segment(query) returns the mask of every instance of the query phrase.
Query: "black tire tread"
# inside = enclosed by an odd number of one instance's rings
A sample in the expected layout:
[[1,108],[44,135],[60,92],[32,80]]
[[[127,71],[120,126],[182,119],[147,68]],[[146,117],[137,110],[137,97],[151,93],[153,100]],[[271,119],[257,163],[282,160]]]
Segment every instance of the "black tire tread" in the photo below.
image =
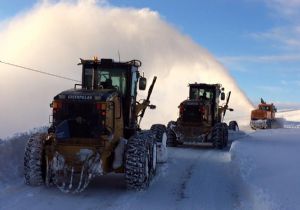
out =
[[224,126],[222,123],[218,123],[213,127],[212,136],[212,141],[215,148],[219,149],[223,149],[225,145],[224,142],[224,138],[223,134]]
[[45,166],[46,168],[44,161],[44,146],[45,134],[33,134],[29,139],[25,148],[24,161],[24,173],[25,183],[29,185],[36,186],[43,185],[45,182]]
[[165,125],[161,124],[153,124],[150,129],[154,134],[155,136],[156,142],[162,143],[163,134],[166,133],[166,129],[167,130]]
[[[146,174],[146,164],[147,156],[149,151],[152,151],[150,147],[156,146],[153,141],[153,136],[152,132],[140,132],[133,136],[129,139],[126,147],[125,156],[125,177],[127,189],[142,190],[146,189],[149,185],[151,178],[151,174],[155,174],[155,171],[151,171],[151,167],[149,164],[149,174]],[[148,164],[152,162],[148,158]]]
[[228,125],[228,129],[230,130],[237,131],[239,130],[235,128],[240,128],[238,127],[238,123],[235,121],[230,121]]
[[167,133],[166,131],[167,137],[167,146],[170,147],[176,147],[178,146],[178,142],[176,138],[176,135],[172,129],[170,128],[171,124],[176,124],[176,122],[174,121],[170,121],[167,126]]
[[228,143],[228,131],[229,127],[226,123],[222,123],[223,127],[223,139],[224,147],[227,147]]

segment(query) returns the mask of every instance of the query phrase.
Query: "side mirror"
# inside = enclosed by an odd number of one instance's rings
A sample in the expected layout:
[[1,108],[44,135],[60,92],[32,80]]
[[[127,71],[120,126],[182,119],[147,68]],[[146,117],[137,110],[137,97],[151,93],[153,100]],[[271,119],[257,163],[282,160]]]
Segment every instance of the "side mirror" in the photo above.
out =
[[225,100],[225,93],[223,92],[221,92],[221,100]]
[[146,88],[147,83],[147,79],[144,77],[140,77],[139,82],[139,90],[145,90]]
[[149,108],[152,109],[156,109],[156,105],[149,105]]

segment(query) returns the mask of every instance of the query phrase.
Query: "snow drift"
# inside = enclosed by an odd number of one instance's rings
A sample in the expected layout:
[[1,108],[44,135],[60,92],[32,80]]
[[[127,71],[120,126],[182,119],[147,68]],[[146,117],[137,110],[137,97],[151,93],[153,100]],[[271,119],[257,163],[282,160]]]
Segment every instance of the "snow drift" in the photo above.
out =
[[234,142],[230,151],[232,159],[233,168],[237,168],[242,180],[245,185],[246,191],[240,193],[240,198],[242,201],[237,209],[241,209],[245,210],[252,209],[277,210],[282,209],[299,209],[300,203],[298,196],[300,192],[299,188],[300,184],[299,175],[300,177],[300,168],[299,170],[300,157],[299,153],[300,141],[299,137],[300,133],[300,129],[273,129],[271,130],[263,130],[253,133],[249,136]]
[[[118,61],[118,50],[122,61],[134,59],[140,59],[143,63],[142,70],[150,80],[155,74],[159,77],[153,93],[152,102],[158,106],[156,111],[146,112],[144,127],[148,127],[152,123],[163,123],[176,118],[180,101],[184,100],[188,94],[187,84],[194,82],[222,83],[226,89],[232,91],[232,99],[230,104],[240,116],[248,116],[252,106],[229,73],[221,64],[217,62],[211,54],[199,46],[187,36],[181,33],[162,19],[157,12],[147,9],[119,8],[90,1],[56,1],[52,3],[43,0],[32,8],[19,14],[12,18],[0,22],[1,27],[0,34],[0,60],[30,67],[80,80],[80,67],[76,66],[80,58],[91,58],[95,56],[102,58],[113,58]],[[50,111],[49,105],[54,95],[65,89],[73,87],[73,82],[49,77],[0,64],[0,75],[2,79],[0,86],[0,96],[2,100],[0,117],[2,121],[0,131],[0,138],[18,131],[23,131],[33,127],[47,124]]]

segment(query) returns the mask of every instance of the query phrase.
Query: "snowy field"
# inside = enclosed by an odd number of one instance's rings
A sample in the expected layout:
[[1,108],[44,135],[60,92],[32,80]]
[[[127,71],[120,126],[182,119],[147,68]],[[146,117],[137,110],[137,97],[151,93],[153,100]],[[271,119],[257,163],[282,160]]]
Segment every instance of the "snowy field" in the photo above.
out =
[[300,152],[300,129],[274,129],[272,130],[262,130],[251,134],[246,137],[234,142],[230,150],[232,166],[234,170],[237,170],[245,189],[240,191],[240,201],[238,209],[258,209],[275,210],[280,209],[293,210],[300,209],[300,202],[299,198],[300,192]]
[[[206,146],[187,146],[169,149],[169,158],[167,163],[160,165],[156,176],[147,191],[137,192],[126,190],[123,175],[114,174],[96,178],[82,194],[64,194],[54,187],[49,188],[43,187],[34,187],[26,186],[23,182],[23,158],[24,146],[28,135],[22,135],[0,142],[0,210],[34,209],[38,210],[63,209],[86,209],[95,210],[99,209],[118,210],[172,210],[176,209],[201,210],[246,210],[250,209],[265,210],[295,210],[300,209],[300,202],[298,198],[300,194],[300,129],[281,128],[283,129],[259,130],[255,132],[240,133],[230,132],[232,143],[226,150],[219,151]],[[292,121],[287,119],[286,123]]]

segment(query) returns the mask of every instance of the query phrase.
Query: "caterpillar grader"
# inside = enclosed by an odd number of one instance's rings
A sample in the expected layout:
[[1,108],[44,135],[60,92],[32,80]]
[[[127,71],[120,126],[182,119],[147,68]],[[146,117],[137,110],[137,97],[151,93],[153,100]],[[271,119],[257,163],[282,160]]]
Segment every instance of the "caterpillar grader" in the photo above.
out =
[[226,101],[224,105],[219,105],[220,100],[225,100],[226,94],[225,96],[224,89],[220,84],[215,84],[196,83],[192,84],[189,84],[189,98],[180,103],[179,107],[179,116],[177,121],[170,121],[167,126],[167,146],[176,146],[190,143],[195,144],[208,143],[212,144],[214,148],[222,149],[227,146],[228,140],[228,129],[235,130],[239,129],[236,121],[231,121],[228,126],[223,120],[227,110],[234,111],[228,105],[230,99],[231,91],[228,93]]
[[156,81],[155,76],[149,89],[147,99],[137,101],[137,89],[146,90],[146,78],[141,75],[138,69],[141,65],[141,61],[135,60],[127,62],[116,62],[111,59],[95,59],[83,60],[77,65],[82,65],[82,84],[75,84],[74,88],[62,92],[55,96],[53,101],[50,105],[53,113],[51,123],[47,133],[33,135],[29,139],[25,149],[24,162],[24,169],[25,183],[35,186],[37,185],[56,186],[62,191],[76,193],[82,192],[94,177],[104,175],[112,172],[125,174],[126,185],[128,189],[142,190],[147,188],[156,171],[157,163],[166,161],[166,127],[161,124],[153,124],[149,130],[141,130],[140,123],[147,107],[154,109],[155,105],[150,104],[150,97]]
[[275,126],[276,122],[275,114],[277,111],[277,110],[273,103],[270,104],[266,103],[261,97],[261,102],[258,106],[257,109],[251,111],[251,116],[250,127],[255,130],[258,129],[269,129]]

